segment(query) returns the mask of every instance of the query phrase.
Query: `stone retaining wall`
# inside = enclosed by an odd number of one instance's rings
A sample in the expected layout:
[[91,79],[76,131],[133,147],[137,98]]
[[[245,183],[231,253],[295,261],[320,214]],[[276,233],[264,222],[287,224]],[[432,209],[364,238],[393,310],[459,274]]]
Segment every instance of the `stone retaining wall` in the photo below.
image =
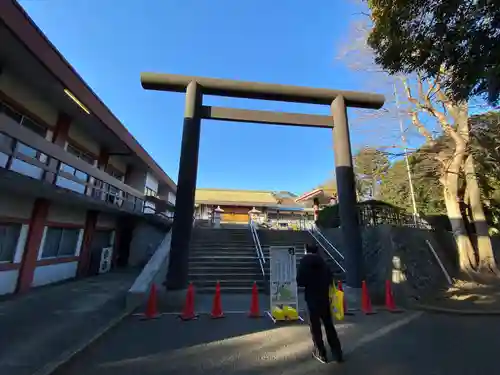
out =
[[[453,265],[449,258],[452,251],[449,247],[450,243],[443,244],[443,240],[439,241],[436,232],[425,230],[387,225],[378,225],[380,226],[362,228],[363,249],[366,279],[373,303],[383,303],[385,292],[385,280],[392,280],[394,294],[399,304],[405,304],[420,300],[446,286],[447,281],[435,257],[426,241],[429,241],[450,274],[453,274]],[[340,228],[322,229],[323,234],[343,253],[347,253],[348,249],[343,243]]]

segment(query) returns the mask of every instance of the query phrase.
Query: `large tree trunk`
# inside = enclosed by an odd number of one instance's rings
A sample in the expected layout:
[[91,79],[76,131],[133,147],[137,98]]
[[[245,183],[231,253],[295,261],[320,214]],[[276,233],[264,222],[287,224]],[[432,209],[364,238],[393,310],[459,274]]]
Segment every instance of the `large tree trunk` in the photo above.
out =
[[[468,128],[467,105],[461,106],[452,106],[448,108],[454,119],[458,129],[454,130],[451,126],[444,126],[444,129],[454,141],[455,145],[455,149],[451,159],[447,160],[443,169],[441,181],[444,187],[444,195],[447,212],[455,238],[457,246],[460,270],[469,273],[475,269],[477,265],[475,250],[470,239],[462,214],[459,202],[459,181],[460,175],[466,156],[468,137]],[[446,125],[445,121],[441,120],[442,124]]]
[[453,173],[447,172],[442,181],[444,189],[444,198],[448,216],[456,242],[458,254],[458,264],[461,271],[469,273],[475,269],[477,264],[474,249],[467,232],[458,201],[458,173]]
[[498,274],[499,272],[496,263],[493,251],[490,237],[488,231],[488,227],[481,198],[481,194],[475,170],[474,160],[472,155],[468,155],[465,161],[464,169],[465,173],[470,205],[470,209],[474,226],[476,231],[477,239],[477,251],[479,260],[477,270],[480,272],[491,272]]

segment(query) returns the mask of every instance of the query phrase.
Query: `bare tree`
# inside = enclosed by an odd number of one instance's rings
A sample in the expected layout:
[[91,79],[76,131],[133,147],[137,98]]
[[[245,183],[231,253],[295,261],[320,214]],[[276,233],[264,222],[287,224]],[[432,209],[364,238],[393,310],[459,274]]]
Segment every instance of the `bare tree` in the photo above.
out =
[[[446,71],[432,81],[426,81],[420,76],[391,76],[379,68],[374,61],[374,56],[366,42],[370,27],[369,20],[363,20],[353,26],[353,30],[339,56],[351,69],[364,73],[372,78],[367,80],[368,85],[377,85],[377,91],[385,93],[387,97],[392,97],[392,91],[397,88],[403,99],[398,107],[394,101],[389,100],[384,111],[376,118],[364,115],[358,116],[355,120],[359,123],[385,122],[384,128],[377,131],[390,133],[385,139],[377,138],[384,149],[401,149],[401,144],[394,139],[394,134],[400,135],[395,123],[397,116],[403,116],[409,120],[416,132],[405,134],[414,137],[418,134],[425,140],[419,146],[421,156],[423,148],[430,151],[425,156],[438,161],[430,166],[438,166],[435,171],[443,188],[443,196],[457,246],[460,269],[468,273],[479,272],[491,272],[498,274],[490,239],[474,163],[473,156],[470,152],[469,105],[464,102],[456,103],[449,98],[441,87],[440,80],[445,77]],[[470,221],[474,224],[477,241],[468,233],[461,205],[462,201],[469,205]],[[434,146],[437,138],[444,138],[449,147],[437,149]],[[393,143],[387,141],[392,135]]]

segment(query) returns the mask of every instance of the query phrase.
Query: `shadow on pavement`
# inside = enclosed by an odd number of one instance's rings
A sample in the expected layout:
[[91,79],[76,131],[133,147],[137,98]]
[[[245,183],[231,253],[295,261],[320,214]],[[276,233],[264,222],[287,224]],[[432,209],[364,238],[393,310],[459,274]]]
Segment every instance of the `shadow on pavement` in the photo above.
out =
[[[245,374],[263,374],[272,373],[303,374],[312,372],[321,363],[311,360],[312,345],[307,324],[299,323],[276,325],[268,318],[251,319],[243,314],[229,314],[224,319],[214,320],[202,315],[198,321],[182,322],[172,315],[165,315],[154,321],[141,321],[136,317],[130,317],[119,326],[58,371],[58,375],[145,374],[186,374],[190,375],[238,373]],[[336,326],[344,345],[348,346],[366,332],[375,330],[387,323],[392,318],[384,313],[369,319],[360,316]]]
[[38,288],[25,295],[17,295],[0,302],[0,374],[13,375],[29,375],[46,365],[59,359],[62,353],[88,340],[111,321],[123,312],[123,300],[126,292],[136,276],[134,270],[130,272],[113,272],[96,277],[91,277]]

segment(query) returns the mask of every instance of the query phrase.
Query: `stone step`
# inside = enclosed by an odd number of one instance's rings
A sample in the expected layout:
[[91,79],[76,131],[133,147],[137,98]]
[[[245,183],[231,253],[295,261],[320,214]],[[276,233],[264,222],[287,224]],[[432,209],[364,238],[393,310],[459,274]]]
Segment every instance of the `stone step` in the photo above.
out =
[[[199,231],[205,231],[209,233],[229,233],[227,232],[236,233],[241,233],[248,232],[249,230],[248,226],[244,226],[246,227],[236,228],[204,228]],[[195,228],[193,232],[198,232],[198,228]]]
[[189,267],[231,267],[237,269],[240,267],[259,267],[259,260],[250,258],[248,259],[230,259],[224,260],[216,259],[218,260],[196,259],[189,259]]
[[242,253],[255,254],[256,251],[254,247],[231,248],[217,247],[199,247],[201,248],[189,249],[189,253],[192,254],[197,254],[200,252],[208,252],[213,254],[216,253]]
[[192,242],[244,242],[253,241],[253,237],[252,236],[242,237],[225,237],[221,236],[205,237],[198,237],[194,236],[190,238]]
[[255,251],[229,251],[207,250],[200,250],[198,251],[189,253],[189,258],[206,257],[214,257],[212,256],[221,257],[238,257],[257,258],[259,254]]
[[241,247],[232,247],[227,246],[213,247],[198,246],[196,247],[190,247],[190,253],[198,251],[237,251],[251,251],[255,252],[255,247],[251,246]]
[[306,243],[289,242],[283,243],[269,243],[261,242],[260,244],[262,248],[277,247],[295,247],[297,252],[298,251],[304,251],[305,249]]
[[[238,269],[229,270],[225,271],[215,271],[208,267],[205,268],[198,268],[193,270],[189,269],[189,274],[198,279],[203,278],[200,276],[205,276],[218,279],[224,279],[228,278],[231,279],[235,275],[239,277],[239,275],[244,275],[245,278],[249,275],[253,275],[253,277],[262,277],[262,274],[260,268],[256,268],[248,270],[242,271]],[[269,276],[269,270],[264,270],[265,274]]]
[[[250,294],[255,281],[260,288],[264,289],[265,285],[263,280],[258,280],[251,279],[253,280],[239,280],[241,281],[233,280],[219,280],[221,288],[222,293],[229,291],[227,290],[236,289],[245,290]],[[215,292],[216,284],[217,280],[198,280],[194,281],[193,279],[193,284],[195,287],[195,291],[199,291],[201,287],[202,288],[207,289],[211,289]]]
[[218,254],[200,255],[196,255],[190,254],[189,258],[189,262],[202,262],[213,261],[227,263],[232,261],[235,262],[258,262],[258,257],[254,254],[247,255],[235,254],[224,254],[222,255]]
[[[243,287],[235,286],[237,287],[231,286],[225,286],[223,289],[221,286],[221,294],[223,299],[224,294],[246,294],[251,295],[253,285],[248,288],[247,286]],[[195,288],[195,292],[199,294],[215,294],[215,286],[211,287],[212,286],[199,286],[201,287]],[[266,294],[268,289],[268,288],[262,285],[258,285],[257,289],[258,289],[259,294]]]
[[204,241],[206,240],[198,241],[192,241],[194,240],[190,241],[190,245],[191,247],[198,246],[205,246],[207,247],[220,246],[237,247],[254,246],[254,245],[253,241],[223,241],[219,240],[213,241]]
[[232,274],[219,274],[197,273],[189,273],[189,280],[195,283],[199,281],[206,283],[221,281],[222,282],[236,281],[240,282],[247,281],[253,282],[255,281],[257,282],[263,278],[262,273],[255,273],[257,272],[246,274],[235,272]]
[[195,260],[201,258],[214,258],[212,257],[221,258],[231,258],[229,259],[238,258],[242,258],[240,257],[247,258],[258,259],[257,253],[253,252],[210,252],[212,251],[203,252],[189,253],[189,260]]
[[257,269],[261,269],[257,261],[256,264],[247,265],[247,264],[236,267],[229,265],[216,265],[212,264],[208,267],[201,265],[190,263],[189,266],[189,271],[195,272],[200,272],[203,270],[207,269],[213,272],[218,272],[223,273],[225,272],[234,273],[236,269],[239,272],[245,273],[249,273],[253,272]]

